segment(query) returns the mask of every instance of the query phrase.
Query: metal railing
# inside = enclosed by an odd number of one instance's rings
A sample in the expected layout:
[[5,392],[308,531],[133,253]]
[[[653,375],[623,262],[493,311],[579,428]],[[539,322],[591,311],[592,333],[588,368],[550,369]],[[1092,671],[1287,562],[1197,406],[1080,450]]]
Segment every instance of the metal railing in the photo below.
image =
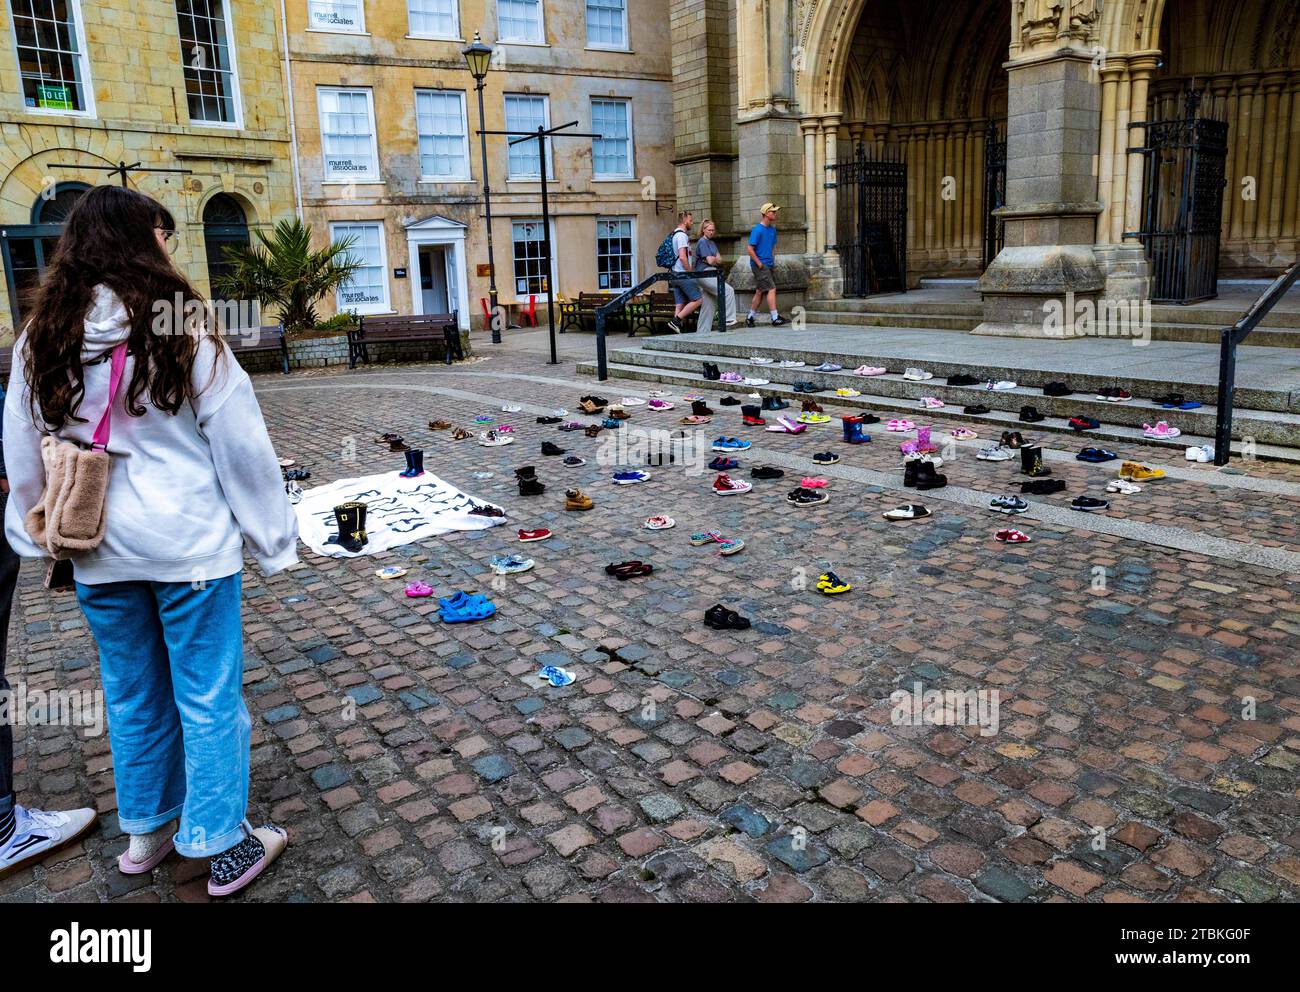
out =
[[597,356],[597,379],[602,382],[608,380],[606,336],[606,322],[608,318],[623,310],[632,299],[641,294],[649,287],[660,281],[668,282],[715,277],[717,285],[715,316],[718,333],[725,333],[726,282],[724,269],[701,269],[691,272],[659,271],[648,277],[636,286],[622,293],[597,309],[595,313],[595,321]]
[[1300,259],[1290,265],[1257,299],[1238,322],[1221,330],[1219,383],[1218,385],[1214,464],[1221,466],[1228,464],[1231,444],[1237,346],[1254,330],[1292,286],[1300,273]]

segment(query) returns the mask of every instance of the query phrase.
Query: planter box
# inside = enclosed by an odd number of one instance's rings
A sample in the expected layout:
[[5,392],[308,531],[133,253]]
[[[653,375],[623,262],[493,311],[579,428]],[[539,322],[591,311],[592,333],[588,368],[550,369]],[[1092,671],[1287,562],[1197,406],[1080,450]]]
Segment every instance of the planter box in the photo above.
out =
[[[288,345],[290,369],[295,369],[341,365],[346,366],[348,361],[348,342],[345,334],[332,337],[292,340]],[[392,362],[415,362],[444,361],[444,342],[439,339],[425,342],[372,343],[368,345],[373,364]],[[239,362],[248,372],[280,372],[280,365],[277,353],[237,355]],[[467,357],[471,354],[469,331],[460,331],[463,352]]]

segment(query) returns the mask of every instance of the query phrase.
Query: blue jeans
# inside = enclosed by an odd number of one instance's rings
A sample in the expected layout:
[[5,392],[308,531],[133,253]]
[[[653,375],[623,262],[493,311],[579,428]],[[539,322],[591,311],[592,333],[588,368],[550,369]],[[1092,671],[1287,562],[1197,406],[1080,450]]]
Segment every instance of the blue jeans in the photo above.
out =
[[113,760],[120,827],[126,834],[147,834],[179,816],[181,825],[174,839],[177,852],[188,858],[210,857],[237,845],[245,835],[248,798],[251,722],[242,694],[241,574],[237,573],[194,588],[191,583],[132,581],[92,585],[76,584],[77,595],[99,650]]
[[[0,692],[8,693],[11,687],[5,678],[7,639],[11,610],[20,564],[19,558],[12,549],[4,533],[2,518],[6,499],[0,499]],[[15,804],[13,767],[14,763],[14,753],[11,723],[7,720],[0,723],[0,816],[11,812]]]

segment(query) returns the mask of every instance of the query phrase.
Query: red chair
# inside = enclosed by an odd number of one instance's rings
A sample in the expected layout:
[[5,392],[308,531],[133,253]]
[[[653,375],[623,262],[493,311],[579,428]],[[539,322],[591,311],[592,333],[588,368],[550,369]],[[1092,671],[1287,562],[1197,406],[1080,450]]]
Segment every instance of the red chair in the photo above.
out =
[[525,313],[522,309],[519,314],[521,322],[525,320],[534,328],[538,326],[538,321],[536,313],[536,295],[530,295],[528,309]]

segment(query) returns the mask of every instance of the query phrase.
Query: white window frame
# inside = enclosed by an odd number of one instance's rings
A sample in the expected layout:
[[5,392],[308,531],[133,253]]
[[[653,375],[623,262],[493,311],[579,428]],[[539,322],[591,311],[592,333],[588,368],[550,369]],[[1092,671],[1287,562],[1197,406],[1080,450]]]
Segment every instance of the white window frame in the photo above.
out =
[[451,0],[452,14],[452,28],[450,34],[433,34],[422,32],[417,32],[412,25],[411,0],[407,0],[408,37],[415,39],[450,40],[464,40],[461,36],[459,0]]
[[312,7],[318,0],[307,0],[308,31],[354,35],[366,35],[365,0],[355,0],[358,12],[358,26],[354,29],[335,27],[325,27],[315,26],[312,15]]
[[[601,215],[596,218],[596,261],[597,291],[606,290],[614,294],[635,286],[639,283],[638,272],[638,243],[637,218],[633,215]],[[627,222],[630,226],[630,277],[631,281],[628,287],[616,286],[599,287],[600,269],[599,258],[612,256],[602,256],[599,250],[600,232],[600,224],[607,222]]]
[[[382,182],[378,154],[373,92],[371,87],[354,87],[318,86],[317,92],[318,129],[320,137],[322,158],[322,184],[330,185],[367,184]],[[371,159],[374,169],[364,175],[352,175],[345,178],[331,176],[328,164],[329,152],[326,146],[322,98],[325,93],[364,93],[366,97],[370,128]]]
[[545,0],[536,0],[538,12],[538,38],[523,38],[512,36],[508,36],[503,32],[501,24],[501,2],[497,0],[496,4],[497,16],[497,42],[522,45],[546,46]]
[[24,113],[45,116],[70,116],[92,119],[97,118],[93,82],[91,75],[88,48],[80,0],[68,0],[78,41],[78,64],[82,81],[82,94],[85,110],[69,110],[53,108],[30,107],[26,105],[22,81],[21,66],[12,4],[10,0],[7,5],[16,77],[18,81],[18,98],[22,101]]
[[517,288],[514,247],[516,243],[514,228],[516,224],[542,224],[542,217],[513,217],[509,219],[511,224],[510,257],[510,286],[517,304],[525,303],[530,295],[536,296],[538,303],[546,302],[554,291],[558,276],[557,240],[554,217],[552,218],[549,229],[552,253],[550,273],[548,275],[548,293],[539,293],[519,292]]
[[593,181],[627,181],[635,178],[635,148],[632,100],[625,98],[592,96],[590,103],[593,134],[596,130],[595,121],[595,103],[620,103],[626,108],[626,118],[627,136],[625,140],[627,148],[627,172],[620,174],[596,172],[596,141],[601,140],[617,140],[615,139],[592,139],[592,159]]
[[[508,115],[508,102],[510,98],[539,99],[543,102],[543,124],[548,130],[551,126],[550,99],[548,94],[537,94],[512,92],[502,94],[503,118],[506,124],[505,131],[522,129],[511,126]],[[507,180],[513,182],[540,182],[543,178],[534,172],[520,173],[512,172],[510,152],[512,148],[526,148],[531,162],[536,160],[536,146],[531,143],[512,147],[509,143],[517,138],[507,138]],[[555,181],[553,141],[548,140],[546,146],[546,181]]]
[[[470,150],[468,130],[467,97],[465,91],[420,87],[415,89],[415,105],[417,152],[419,160],[420,176],[419,181],[433,183],[472,182],[470,171]],[[445,96],[451,95],[459,98],[461,128],[460,133],[464,168],[462,172],[446,176],[425,174],[423,167],[424,163],[420,143],[424,132],[421,131],[419,106],[421,94]]]
[[345,305],[342,299],[342,294],[348,283],[343,284],[336,290],[335,297],[336,309],[340,312],[351,310],[359,314],[376,314],[392,312],[386,240],[386,229],[383,220],[350,220],[330,222],[330,242],[341,240],[338,232],[340,228],[361,227],[376,227],[380,231],[378,240],[380,259],[381,283],[384,297],[382,302],[375,304]]
[[[238,70],[237,48],[235,42],[233,17],[231,8],[234,0],[222,0],[223,13],[225,22],[226,40],[230,65],[230,98],[234,113],[234,119],[229,122],[189,118],[190,126],[201,127],[213,127],[233,129],[243,129],[242,101]],[[186,105],[188,114],[188,92],[186,88]],[[184,83],[184,67],[182,67],[182,80]]]
[[620,0],[622,11],[622,35],[623,41],[621,45],[614,45],[594,42],[591,37],[590,22],[588,18],[588,0],[583,0],[584,12],[584,23],[586,27],[586,47],[593,50],[624,52],[630,51],[630,40],[628,16],[628,0]]

